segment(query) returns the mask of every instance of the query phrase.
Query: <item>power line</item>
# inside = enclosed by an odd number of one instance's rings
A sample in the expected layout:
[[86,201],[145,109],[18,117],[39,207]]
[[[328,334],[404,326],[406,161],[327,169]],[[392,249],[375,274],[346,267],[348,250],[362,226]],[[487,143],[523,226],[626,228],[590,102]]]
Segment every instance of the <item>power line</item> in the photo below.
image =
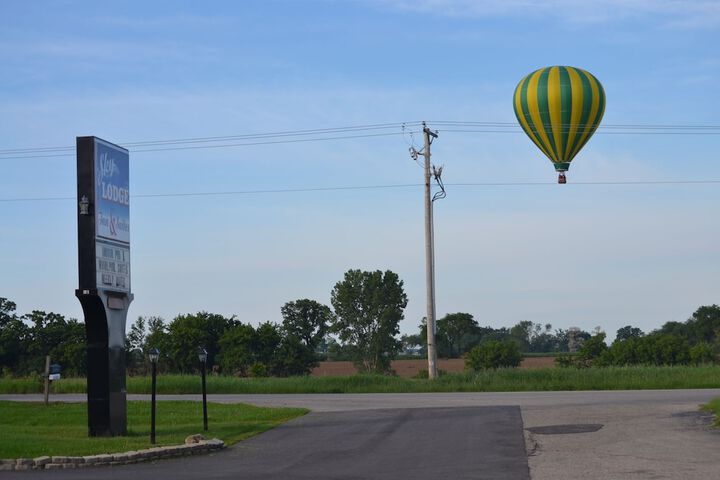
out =
[[[130,150],[130,154],[166,151],[190,150],[205,149],[213,149],[233,147],[252,146],[280,144],[303,143],[321,141],[340,140],[403,135],[403,132],[389,132],[387,133],[379,133],[316,138],[290,139],[282,140],[240,143],[231,144],[209,145],[180,146],[176,147]],[[0,160],[41,158],[62,157],[71,157],[76,155],[73,153],[65,154],[31,155],[0,157]]]
[[[119,142],[119,144],[135,153],[192,149],[223,148],[290,143],[309,142],[398,135],[408,132],[402,128],[410,126],[417,127],[423,123],[418,121],[413,122],[381,123],[352,126],[284,131],[237,135],[182,138],[159,140],[152,140],[129,142]],[[601,124],[595,134],[650,135],[720,135],[720,125],[648,124]],[[443,132],[461,133],[521,133],[521,128],[515,123],[507,122],[451,121],[433,121],[432,123],[440,127],[450,127]],[[0,149],[0,160],[11,160],[37,158],[68,157],[74,156],[75,146],[64,146],[60,147],[40,147],[5,149]],[[558,127],[562,133],[579,126],[575,124],[563,124]],[[397,128],[398,132],[373,133],[359,134],[363,132],[370,132]],[[240,140],[258,140],[236,143],[216,143],[237,141]],[[310,136],[314,138],[293,138]],[[164,147],[162,148],[141,148],[143,147]],[[350,135],[337,135],[345,132]]]
[[[333,134],[340,133],[377,130],[393,128],[397,128],[402,125],[411,126],[419,126],[421,122],[404,122],[402,123],[395,123],[375,124],[317,129],[311,129],[248,134],[223,136],[197,137],[162,140],[154,140],[127,142],[117,142],[117,144],[126,148],[159,145],[169,145],[216,142],[222,141],[243,140],[266,138],[274,138],[300,136]],[[60,147],[44,147],[13,149],[0,149],[0,155],[9,154],[36,153],[55,151],[59,152],[74,150],[76,146],[62,146]]]
[[[396,184],[349,186],[317,187],[249,190],[226,191],[185,192],[134,194],[130,198],[162,198],[185,197],[220,196],[268,194],[314,192],[348,191],[355,190],[390,189],[423,187],[424,184]],[[680,180],[634,181],[625,181],[573,182],[566,185],[571,186],[620,186],[643,185],[649,186],[656,185],[687,185],[687,186],[720,184],[720,180]],[[444,186],[463,187],[504,187],[527,186],[542,186],[557,185],[557,182],[463,182],[461,183],[445,183]],[[8,203],[13,202],[32,202],[77,200],[75,196],[59,196],[57,197],[30,197],[0,198],[0,202]]]
[[[134,194],[129,197],[133,198],[150,198],[173,197],[212,196],[240,195],[259,194],[290,193],[332,191],[382,189],[403,188],[422,186],[421,184],[391,184],[387,185],[342,186],[330,187],[315,187],[299,188],[271,189],[228,191],[192,192]],[[62,197],[38,197],[10,198],[0,199],[0,202],[47,201],[59,201],[76,200],[75,196],[64,196]]]

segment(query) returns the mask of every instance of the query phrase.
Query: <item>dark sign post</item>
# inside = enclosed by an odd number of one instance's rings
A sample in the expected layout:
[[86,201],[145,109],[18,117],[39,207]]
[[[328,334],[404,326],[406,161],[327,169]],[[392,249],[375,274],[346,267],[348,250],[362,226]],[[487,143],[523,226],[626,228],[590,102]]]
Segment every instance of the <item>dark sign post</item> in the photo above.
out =
[[79,288],[75,291],[83,309],[86,327],[88,376],[87,380],[89,436],[110,436],[125,435],[127,431],[124,344],[127,313],[133,297],[130,287],[129,155],[127,150],[95,137],[77,137],[77,176]]

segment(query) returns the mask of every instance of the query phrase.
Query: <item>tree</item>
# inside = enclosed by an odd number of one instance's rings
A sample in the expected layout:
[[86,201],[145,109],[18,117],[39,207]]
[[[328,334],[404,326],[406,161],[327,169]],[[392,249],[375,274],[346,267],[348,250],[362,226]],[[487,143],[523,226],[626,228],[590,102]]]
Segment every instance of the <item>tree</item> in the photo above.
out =
[[667,322],[660,328],[659,333],[674,335],[686,338],[690,337],[689,336],[689,331],[687,323],[680,322],[674,321]]
[[411,352],[417,355],[422,356],[426,355],[426,343],[424,343],[421,334],[415,334],[413,335],[402,335],[400,339],[402,346],[403,352],[407,354]]
[[247,324],[237,323],[225,331],[219,340],[220,353],[219,358],[219,363],[224,374],[233,374],[241,376],[247,376],[249,369],[256,361],[255,349],[256,339],[256,334],[255,330],[252,326]]
[[15,374],[21,374],[20,367],[27,352],[27,345],[30,340],[29,336],[30,332],[28,326],[19,319],[15,313],[16,308],[16,304],[4,298],[0,297],[0,367],[7,372],[11,372]]
[[342,345],[338,343],[336,339],[328,335],[325,340],[327,344],[327,359],[330,361],[353,361],[354,355],[352,349],[349,345]]
[[665,365],[681,365],[690,363],[690,348],[687,339],[679,335],[662,333],[657,332],[640,339],[638,343],[638,355],[640,362],[644,364]]
[[50,355],[53,362],[60,364],[67,375],[82,375],[86,374],[85,326],[74,319],[66,320],[64,316],[60,314],[36,310],[20,318],[30,325],[27,331],[27,340],[25,348],[25,354],[17,370],[24,373],[35,372],[40,372],[44,371],[45,356]]
[[278,376],[286,376],[307,375],[318,364],[316,355],[314,351],[308,348],[301,338],[294,335],[285,335],[281,340],[279,345],[275,353],[272,372]]
[[146,329],[146,322],[144,317],[140,316],[132,325],[129,332],[126,335],[126,350],[131,351],[137,349],[142,349],[145,341]]
[[616,337],[616,341],[621,341],[626,340],[632,338],[641,338],[644,334],[641,329],[628,325],[617,330]]
[[283,320],[282,328],[283,336],[275,361],[274,373],[281,375],[302,375],[309,374],[312,369],[318,365],[318,356],[316,351],[323,341],[333,317],[331,308],[309,299],[302,299],[286,303],[281,309]]
[[577,359],[578,366],[590,367],[597,359],[601,357],[608,348],[605,342],[606,334],[601,331],[596,331],[595,335],[584,341],[583,345],[580,347]]
[[142,348],[145,356],[149,350],[155,348],[160,351],[160,355],[163,361],[159,361],[157,367],[159,371],[166,371],[170,368],[167,360],[169,352],[170,339],[167,326],[163,318],[156,316],[151,316],[146,319],[147,325],[147,331]]
[[529,352],[551,352],[560,351],[561,343],[564,339],[560,338],[552,333],[552,325],[548,323],[544,325],[537,323],[532,326],[529,341]]
[[283,328],[287,334],[297,337],[308,347],[314,351],[324,337],[332,319],[332,312],[330,308],[313,300],[305,299],[302,299],[291,302],[287,302],[281,309],[281,313],[283,318]]
[[132,325],[129,332],[127,332],[125,340],[125,360],[128,373],[138,373],[145,364],[145,356],[143,350],[146,332],[145,327],[145,321],[144,317],[140,316]]
[[0,297],[0,328],[4,327],[10,320],[18,318],[15,313],[17,307],[15,303],[3,297]]
[[439,355],[443,357],[456,358],[469,350],[471,346],[479,341],[479,326],[471,314],[458,312],[446,315],[437,321],[437,335],[438,351]]
[[466,369],[476,371],[484,369],[493,369],[505,367],[518,367],[522,359],[522,355],[516,341],[511,340],[507,340],[503,342],[491,340],[472,348],[466,357],[465,363]]
[[715,363],[717,359],[717,355],[715,350],[712,345],[706,342],[700,342],[690,348],[689,354],[691,363],[695,365],[710,364]]
[[702,342],[713,343],[717,339],[720,332],[720,306],[716,305],[702,306],[698,308],[687,322],[688,332],[689,336],[688,340],[693,344]]
[[356,270],[349,270],[344,274],[344,279],[336,284],[332,291],[331,300],[336,316],[333,320],[331,330],[339,335],[341,341],[352,346],[356,367],[363,372],[387,372],[390,368],[390,363],[401,347],[401,342],[394,337],[399,334],[399,323],[404,317],[403,311],[407,304],[407,297],[403,289],[403,283],[395,273],[389,270],[383,273],[379,270],[373,272]]
[[215,364],[215,357],[219,351],[219,341],[224,332],[236,323],[234,318],[226,318],[221,315],[204,312],[177,316],[168,327],[169,336],[167,345],[170,365],[173,370],[185,373],[196,371],[199,367],[197,351],[200,346],[207,350],[207,364],[211,366]]
[[533,322],[525,320],[517,323],[517,324],[510,328],[510,334],[516,341],[521,350],[526,352],[529,351],[530,345],[530,339],[532,334],[533,328]]
[[274,323],[266,322],[259,325],[255,332],[255,341],[253,345],[255,356],[255,361],[262,363],[270,369],[272,368],[276,353],[283,337],[282,329]]

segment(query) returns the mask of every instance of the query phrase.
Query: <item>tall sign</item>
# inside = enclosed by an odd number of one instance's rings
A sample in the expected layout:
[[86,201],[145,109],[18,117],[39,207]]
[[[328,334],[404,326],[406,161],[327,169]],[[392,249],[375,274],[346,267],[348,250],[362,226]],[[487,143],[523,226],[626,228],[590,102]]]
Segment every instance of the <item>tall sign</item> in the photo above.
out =
[[89,436],[114,436],[127,434],[125,366],[124,349],[127,312],[132,299],[130,273],[129,161],[129,155],[126,149],[95,137],[77,137],[78,252],[79,284],[76,294],[82,306],[86,325],[88,374],[87,383]]

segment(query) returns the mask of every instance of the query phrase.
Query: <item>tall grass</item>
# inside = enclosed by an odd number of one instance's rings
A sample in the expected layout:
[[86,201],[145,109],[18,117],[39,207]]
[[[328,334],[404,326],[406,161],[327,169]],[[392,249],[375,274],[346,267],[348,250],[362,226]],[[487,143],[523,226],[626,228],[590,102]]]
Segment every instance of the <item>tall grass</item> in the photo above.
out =
[[[672,389],[687,388],[720,388],[720,366],[677,366],[667,367],[645,366],[629,366],[580,369],[569,368],[525,369],[503,369],[442,375],[437,381],[387,376],[361,375],[330,377],[250,378],[211,376],[207,379],[208,394],[225,394],[316,393],[374,393],[539,391],[600,390]],[[159,394],[196,394],[201,392],[200,376],[163,375],[158,377],[157,385]],[[39,380],[19,379],[0,379],[0,393],[42,393],[42,384]],[[53,393],[85,393],[85,379],[69,378],[53,382]],[[150,379],[146,377],[129,377],[127,383],[128,393],[150,394]]]

